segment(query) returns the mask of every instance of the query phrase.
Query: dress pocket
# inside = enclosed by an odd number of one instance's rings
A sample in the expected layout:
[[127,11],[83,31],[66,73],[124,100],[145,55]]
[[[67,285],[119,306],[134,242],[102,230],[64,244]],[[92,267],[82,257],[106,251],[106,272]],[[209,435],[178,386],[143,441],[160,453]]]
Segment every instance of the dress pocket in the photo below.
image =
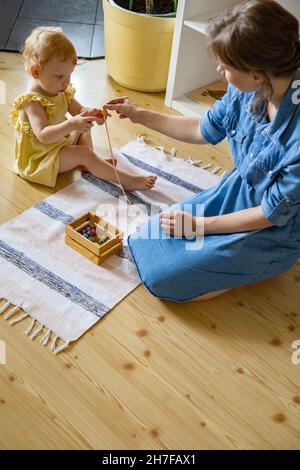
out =
[[247,132],[240,122],[236,121],[233,116],[226,116],[223,123],[226,130],[227,138],[230,148],[232,156],[233,162],[235,163],[236,167],[242,159],[245,154],[246,150],[245,142],[246,143]]
[[271,144],[254,142],[250,147],[245,159],[239,170],[240,173],[248,183],[255,187],[259,188],[263,185],[268,185],[275,175],[277,173],[279,164],[282,158],[280,150]]

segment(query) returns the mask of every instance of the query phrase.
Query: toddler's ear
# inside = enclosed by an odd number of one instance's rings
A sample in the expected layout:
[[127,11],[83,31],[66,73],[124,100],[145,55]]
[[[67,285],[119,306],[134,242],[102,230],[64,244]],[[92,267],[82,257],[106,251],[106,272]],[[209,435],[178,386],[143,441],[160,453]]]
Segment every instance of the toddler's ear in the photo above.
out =
[[30,71],[31,75],[34,79],[38,79],[39,77],[39,73],[40,71],[38,66],[37,65],[33,65],[30,67]]

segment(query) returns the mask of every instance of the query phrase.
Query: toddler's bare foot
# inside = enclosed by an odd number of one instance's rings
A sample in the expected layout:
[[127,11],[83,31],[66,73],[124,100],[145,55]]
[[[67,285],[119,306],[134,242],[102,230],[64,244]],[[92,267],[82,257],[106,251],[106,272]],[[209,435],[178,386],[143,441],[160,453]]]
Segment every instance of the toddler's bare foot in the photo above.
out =
[[129,177],[121,183],[123,184],[125,189],[129,191],[143,191],[152,189],[157,179],[157,176],[147,176],[149,177],[141,176],[127,176]]

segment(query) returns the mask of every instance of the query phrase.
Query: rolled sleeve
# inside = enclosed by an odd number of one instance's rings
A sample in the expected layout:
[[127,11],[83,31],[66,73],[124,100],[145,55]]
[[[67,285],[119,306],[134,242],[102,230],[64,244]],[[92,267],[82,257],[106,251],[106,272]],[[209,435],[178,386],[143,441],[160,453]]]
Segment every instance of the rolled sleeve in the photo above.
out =
[[215,105],[203,116],[200,123],[200,127],[201,133],[204,139],[211,144],[215,145],[223,140],[226,136],[226,130],[223,124],[224,119],[226,114],[229,97],[231,90],[230,85],[228,91],[222,99],[217,101]]
[[277,226],[284,226],[289,222],[290,218],[296,215],[296,213],[300,211],[300,154],[298,161],[295,158],[295,162],[283,168],[274,182],[265,190],[261,204],[261,207],[265,217],[273,224]]

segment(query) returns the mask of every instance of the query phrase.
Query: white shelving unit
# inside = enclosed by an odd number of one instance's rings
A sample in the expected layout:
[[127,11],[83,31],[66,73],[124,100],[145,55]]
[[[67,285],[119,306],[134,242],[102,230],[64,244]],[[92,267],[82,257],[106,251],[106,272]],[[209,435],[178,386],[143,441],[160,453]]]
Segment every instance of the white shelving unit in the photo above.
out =
[[[206,30],[209,20],[219,15],[233,6],[242,2],[235,0],[179,0],[178,5],[177,14],[169,72],[168,83],[166,93],[165,104],[170,107],[185,115],[192,116],[200,116],[207,111],[207,106],[198,103],[188,98],[188,95],[193,91],[205,87],[214,82],[220,80],[220,75],[216,72],[217,62],[208,53],[206,39]],[[300,0],[276,0],[280,3],[300,19]]]
[[215,11],[210,11],[209,13],[203,14],[200,15],[190,19],[184,20],[184,25],[201,33],[205,35],[206,31],[207,25],[210,19],[218,16],[224,12],[224,9],[219,9]]

